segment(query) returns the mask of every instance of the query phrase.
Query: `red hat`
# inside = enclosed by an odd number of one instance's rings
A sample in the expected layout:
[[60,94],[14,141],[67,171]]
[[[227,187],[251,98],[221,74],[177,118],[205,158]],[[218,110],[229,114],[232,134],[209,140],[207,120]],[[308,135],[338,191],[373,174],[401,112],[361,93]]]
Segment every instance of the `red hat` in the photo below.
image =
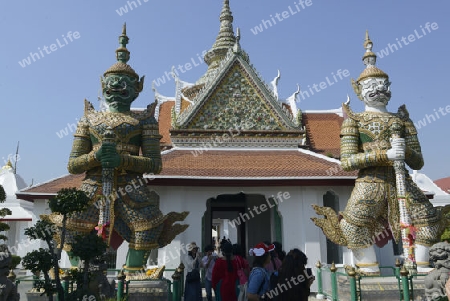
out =
[[249,251],[249,255],[252,256],[263,256],[264,254],[274,250],[275,248],[275,246],[273,244],[269,245],[267,245],[263,243],[258,243],[255,247],[250,249]]

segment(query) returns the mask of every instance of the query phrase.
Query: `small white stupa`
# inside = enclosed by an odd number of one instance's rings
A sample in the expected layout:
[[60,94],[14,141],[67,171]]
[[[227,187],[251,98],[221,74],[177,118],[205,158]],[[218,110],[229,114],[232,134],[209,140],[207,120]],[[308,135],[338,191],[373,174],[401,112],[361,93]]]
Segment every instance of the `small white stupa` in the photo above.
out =
[[31,227],[36,219],[33,213],[33,203],[28,201],[22,200],[16,198],[16,193],[27,186],[22,177],[16,174],[15,170],[12,165],[10,159],[0,171],[0,185],[2,185],[6,194],[6,201],[0,204],[0,208],[8,208],[12,213],[11,215],[7,215],[0,219],[0,221],[7,223],[11,228],[4,233],[9,239],[3,243],[7,244],[12,254],[18,255],[22,257],[29,251],[25,246],[29,246],[28,240],[24,233],[25,228]]

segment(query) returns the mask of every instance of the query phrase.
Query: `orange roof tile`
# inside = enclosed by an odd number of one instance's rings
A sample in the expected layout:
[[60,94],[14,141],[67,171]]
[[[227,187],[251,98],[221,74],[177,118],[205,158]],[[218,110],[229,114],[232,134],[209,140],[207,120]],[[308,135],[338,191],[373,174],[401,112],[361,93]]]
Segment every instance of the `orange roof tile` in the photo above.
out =
[[38,184],[29,188],[23,189],[15,194],[18,195],[24,195],[37,193],[40,194],[44,194],[43,197],[52,195],[57,193],[62,188],[80,187],[83,179],[84,179],[85,173],[75,175],[69,174],[49,181],[44,183]]
[[357,173],[351,173],[343,171],[338,164],[316,155],[309,155],[308,151],[290,150],[203,150],[203,154],[199,154],[197,150],[174,149],[163,154],[163,169],[160,176],[165,177],[199,177],[222,178],[292,178],[315,177],[323,177],[331,179],[337,177],[355,177]]
[[[331,180],[339,178],[352,179],[356,177],[357,172],[344,172],[338,164],[320,156],[311,154],[307,151],[297,150],[205,150],[200,154],[194,150],[171,149],[163,154],[163,171],[155,178],[172,178],[177,179],[181,178],[202,179],[251,179],[255,180],[274,179],[326,179]],[[27,199],[47,198],[56,194],[61,188],[80,187],[85,174],[78,175],[67,175],[23,190],[17,193],[18,198]]]
[[158,119],[159,127],[159,131],[162,136],[160,143],[162,147],[166,146],[170,146],[172,145],[170,137],[170,133],[169,131],[171,127],[171,111],[175,104],[175,102],[173,101],[169,101],[162,103],[160,106]]
[[318,153],[326,155],[331,154],[336,158],[340,158],[340,129],[344,118],[334,113],[303,113],[303,122],[306,128],[307,135],[311,150]]
[[435,181],[434,182],[435,184],[445,192],[450,192],[450,177],[446,177],[448,178],[442,178]]

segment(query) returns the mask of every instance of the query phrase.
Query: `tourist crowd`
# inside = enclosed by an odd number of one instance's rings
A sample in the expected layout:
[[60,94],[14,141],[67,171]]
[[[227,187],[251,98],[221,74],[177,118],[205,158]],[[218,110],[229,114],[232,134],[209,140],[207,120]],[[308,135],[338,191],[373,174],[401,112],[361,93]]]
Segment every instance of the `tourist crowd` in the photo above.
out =
[[248,253],[252,258],[251,267],[240,245],[232,244],[229,240],[223,239],[217,251],[214,246],[209,245],[204,248],[204,257],[200,256],[195,241],[187,246],[188,253],[183,262],[187,272],[184,296],[185,301],[202,301],[200,269],[204,269],[204,285],[208,301],[212,301],[214,291],[216,301],[254,301],[265,300],[288,301],[307,301],[310,293],[310,287],[315,278],[312,274],[310,269],[306,269],[307,257],[301,250],[295,248],[286,253],[279,242],[262,242],[250,249]]

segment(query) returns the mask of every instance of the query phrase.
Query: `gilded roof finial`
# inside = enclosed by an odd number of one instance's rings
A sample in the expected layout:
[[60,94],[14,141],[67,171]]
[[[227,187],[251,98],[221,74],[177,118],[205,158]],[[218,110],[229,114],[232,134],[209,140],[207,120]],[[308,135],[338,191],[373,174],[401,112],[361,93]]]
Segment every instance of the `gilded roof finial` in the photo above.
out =
[[9,158],[5,166],[2,167],[2,169],[12,169],[13,167],[12,163],[11,162]]

